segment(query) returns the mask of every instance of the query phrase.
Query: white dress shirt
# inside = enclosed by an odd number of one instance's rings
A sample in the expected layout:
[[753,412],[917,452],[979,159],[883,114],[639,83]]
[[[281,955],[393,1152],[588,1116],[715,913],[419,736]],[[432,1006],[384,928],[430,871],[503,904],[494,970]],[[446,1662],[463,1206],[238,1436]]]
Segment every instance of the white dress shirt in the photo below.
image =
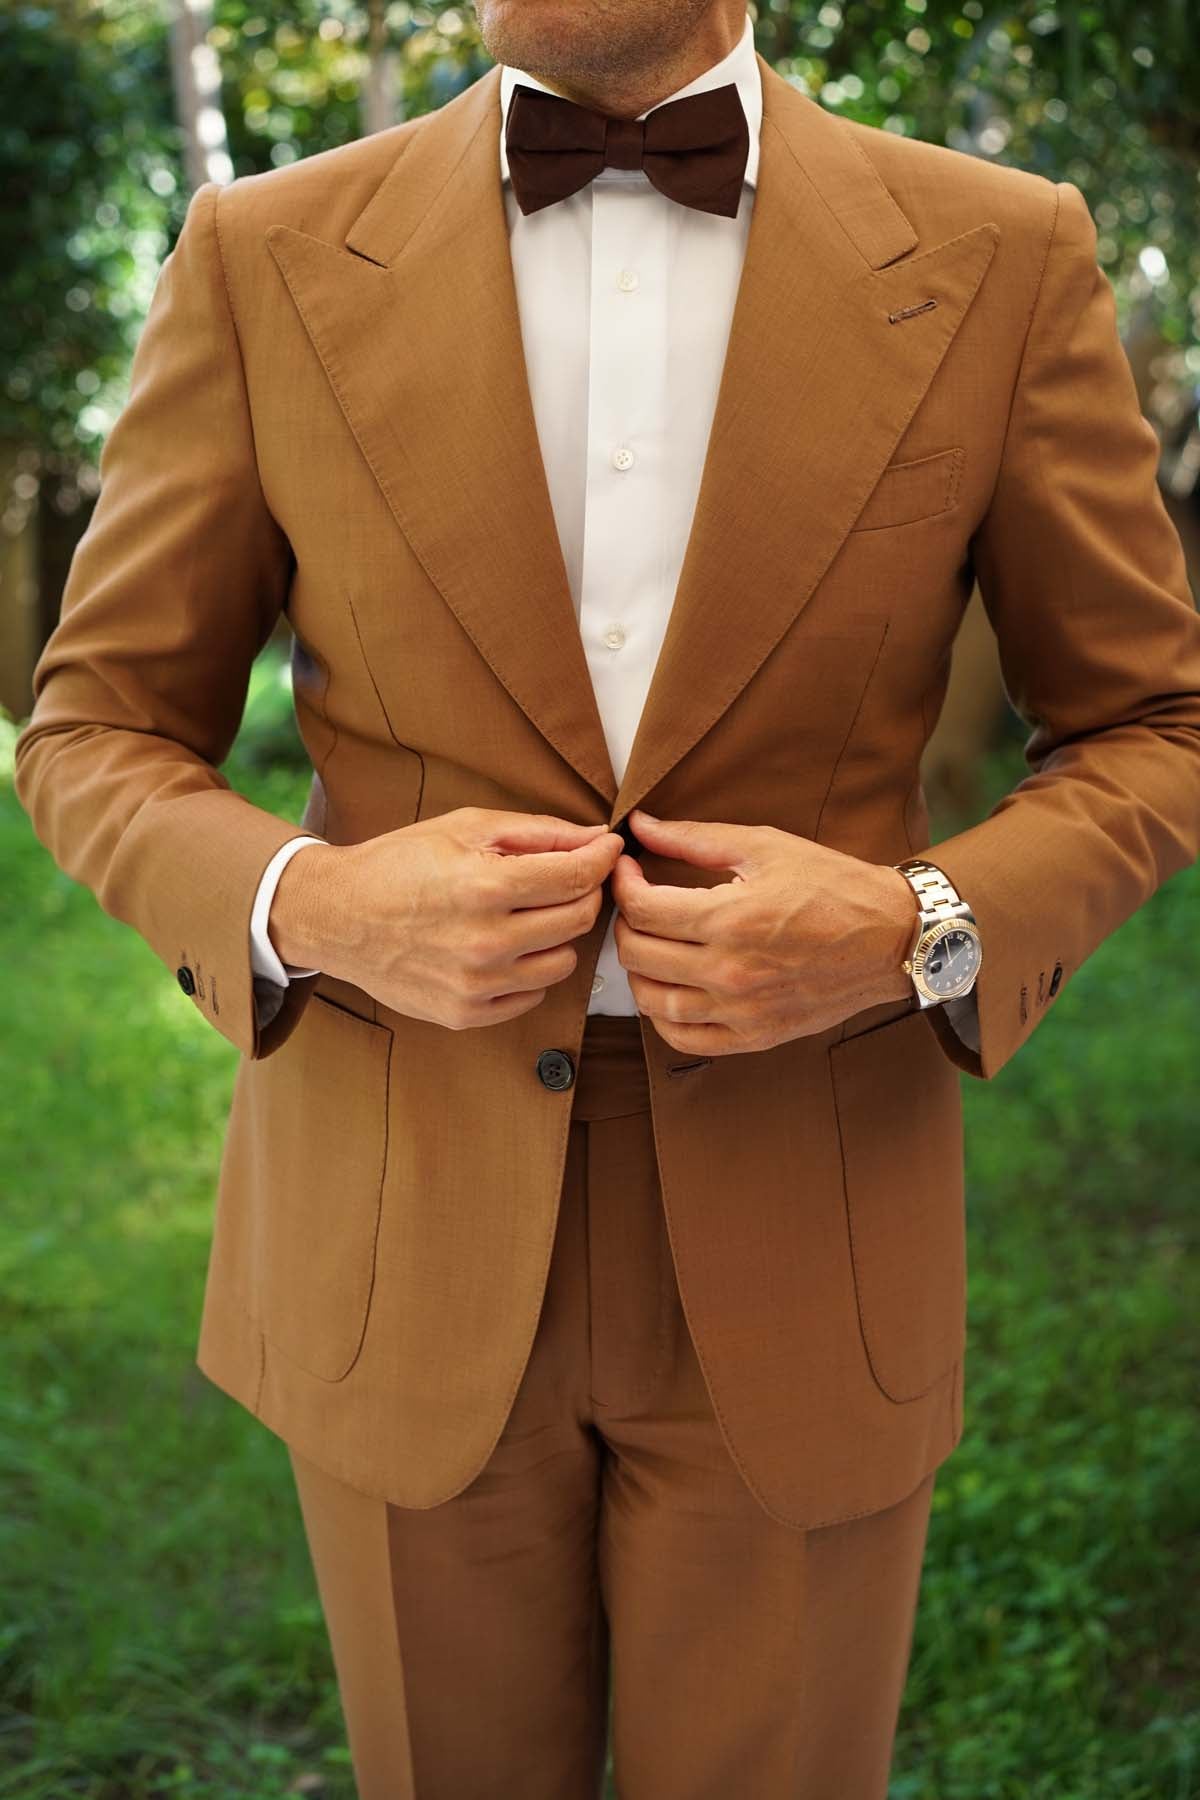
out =
[[[509,179],[502,126],[516,82],[549,92],[534,76],[505,65],[501,70],[499,159],[523,345],[538,436],[567,575],[615,777],[622,778],[666,628],[689,536],[742,268],[758,169],[762,95],[751,19],[747,14],[740,40],[724,58],[666,98],[673,99],[734,82],[746,117],[750,146],[738,213],[730,218],[687,207],[660,194],[642,170],[604,169],[578,192],[526,216],[518,208]],[[265,926],[276,882],[289,857],[316,838],[305,836],[284,844],[265,869],[251,917],[254,974],[276,983],[315,971],[284,967],[270,942]],[[635,1015],[637,1005],[615,949],[615,911],[600,948],[588,1011]]]

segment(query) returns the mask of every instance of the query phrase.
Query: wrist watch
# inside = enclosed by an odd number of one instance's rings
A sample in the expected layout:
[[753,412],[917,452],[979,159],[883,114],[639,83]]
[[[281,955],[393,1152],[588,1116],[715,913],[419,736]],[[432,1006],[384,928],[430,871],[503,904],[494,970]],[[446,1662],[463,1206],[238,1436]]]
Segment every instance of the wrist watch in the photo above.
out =
[[911,977],[922,1009],[967,995],[974,985],[982,959],[982,944],[978,925],[971,910],[941,870],[922,859],[912,858],[892,866],[907,879],[918,900],[919,916],[913,943],[902,967]]

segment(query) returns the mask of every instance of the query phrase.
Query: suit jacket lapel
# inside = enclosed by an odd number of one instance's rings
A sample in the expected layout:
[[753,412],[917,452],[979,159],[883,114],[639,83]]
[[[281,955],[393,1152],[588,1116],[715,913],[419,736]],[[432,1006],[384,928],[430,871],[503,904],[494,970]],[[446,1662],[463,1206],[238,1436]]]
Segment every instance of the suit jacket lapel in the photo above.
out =
[[[637,804],[726,710],[808,601],[869,497],[945,354],[989,265],[999,230],[989,223],[914,256],[918,234],[842,123],[787,83],[759,56],[764,103],[758,179],[746,253],[692,528],[667,631],[613,811],[617,819]],[[893,323],[891,315],[932,298],[937,306]]]
[[[758,181],[746,255],[693,523],[667,632],[619,792],[580,638],[549,497],[527,379],[498,162],[499,68],[408,132],[396,161],[338,247],[278,224],[266,236],[346,418],[402,532],[490,667],[544,736],[622,818],[720,717],[804,606],[850,530],[941,362],[985,273],[1000,234],[990,223],[915,255],[917,234],[841,122],[789,85],[759,56],[764,102]],[[932,299],[937,305],[898,321],[892,316]]]
[[545,476],[526,370],[499,168],[499,68],[420,123],[339,247],[278,224],[266,236],[358,444],[412,550],[490,667],[549,742],[608,803],[617,786],[583,648]]

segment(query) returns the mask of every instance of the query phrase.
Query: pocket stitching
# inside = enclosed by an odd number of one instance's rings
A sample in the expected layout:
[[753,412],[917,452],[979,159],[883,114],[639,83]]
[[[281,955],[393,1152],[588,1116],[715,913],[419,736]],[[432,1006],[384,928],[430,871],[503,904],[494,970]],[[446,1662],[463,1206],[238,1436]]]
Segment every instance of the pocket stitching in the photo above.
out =
[[370,1313],[376,1271],[378,1239],[382,1218],[382,1198],[390,1134],[390,1077],[394,1033],[391,1027],[363,1016],[314,990],[308,1004],[323,1004],[332,1016],[365,1028],[367,1032],[385,1034],[383,1068],[382,1126],[378,1173],[371,1178],[370,1188],[374,1217],[362,1258],[363,1274],[358,1281],[358,1292],[353,1304],[356,1311],[361,1311],[361,1322],[357,1341],[337,1373],[331,1374],[313,1366],[313,1359],[303,1360],[275,1336],[269,1326],[269,1309],[262,1302],[261,1293],[255,1296],[256,1321],[265,1340],[279,1355],[314,1378],[334,1384],[345,1379],[361,1355]]
[[878,1338],[868,1320],[862,1280],[865,1258],[861,1249],[856,1251],[855,1212],[848,1170],[837,1075],[837,1052],[920,1014],[907,1011],[866,1031],[836,1041],[828,1046],[827,1055],[842,1171],[843,1197],[847,1223],[856,1306],[862,1338],[873,1376],[882,1393],[895,1404],[909,1404],[925,1396],[944,1379],[961,1359],[962,1351],[960,1346],[923,1386],[912,1391],[901,1392],[894,1381],[889,1386],[880,1373],[881,1349]]
[[875,524],[857,524],[852,528],[851,535],[857,532],[866,533],[897,528],[902,525],[918,523],[947,511],[956,503],[965,456],[963,446],[954,446],[927,456],[887,465],[864,505],[863,512],[867,513],[892,475],[907,470],[943,462],[947,463],[947,474],[941,502],[921,512]]

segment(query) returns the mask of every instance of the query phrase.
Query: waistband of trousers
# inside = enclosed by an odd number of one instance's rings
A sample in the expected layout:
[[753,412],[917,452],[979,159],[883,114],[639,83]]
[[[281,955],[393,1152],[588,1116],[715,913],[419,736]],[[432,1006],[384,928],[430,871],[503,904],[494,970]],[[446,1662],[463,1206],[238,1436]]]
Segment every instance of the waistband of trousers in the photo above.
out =
[[572,1120],[598,1120],[651,1110],[649,1079],[638,1015],[591,1013],[586,1018],[573,1087]]

